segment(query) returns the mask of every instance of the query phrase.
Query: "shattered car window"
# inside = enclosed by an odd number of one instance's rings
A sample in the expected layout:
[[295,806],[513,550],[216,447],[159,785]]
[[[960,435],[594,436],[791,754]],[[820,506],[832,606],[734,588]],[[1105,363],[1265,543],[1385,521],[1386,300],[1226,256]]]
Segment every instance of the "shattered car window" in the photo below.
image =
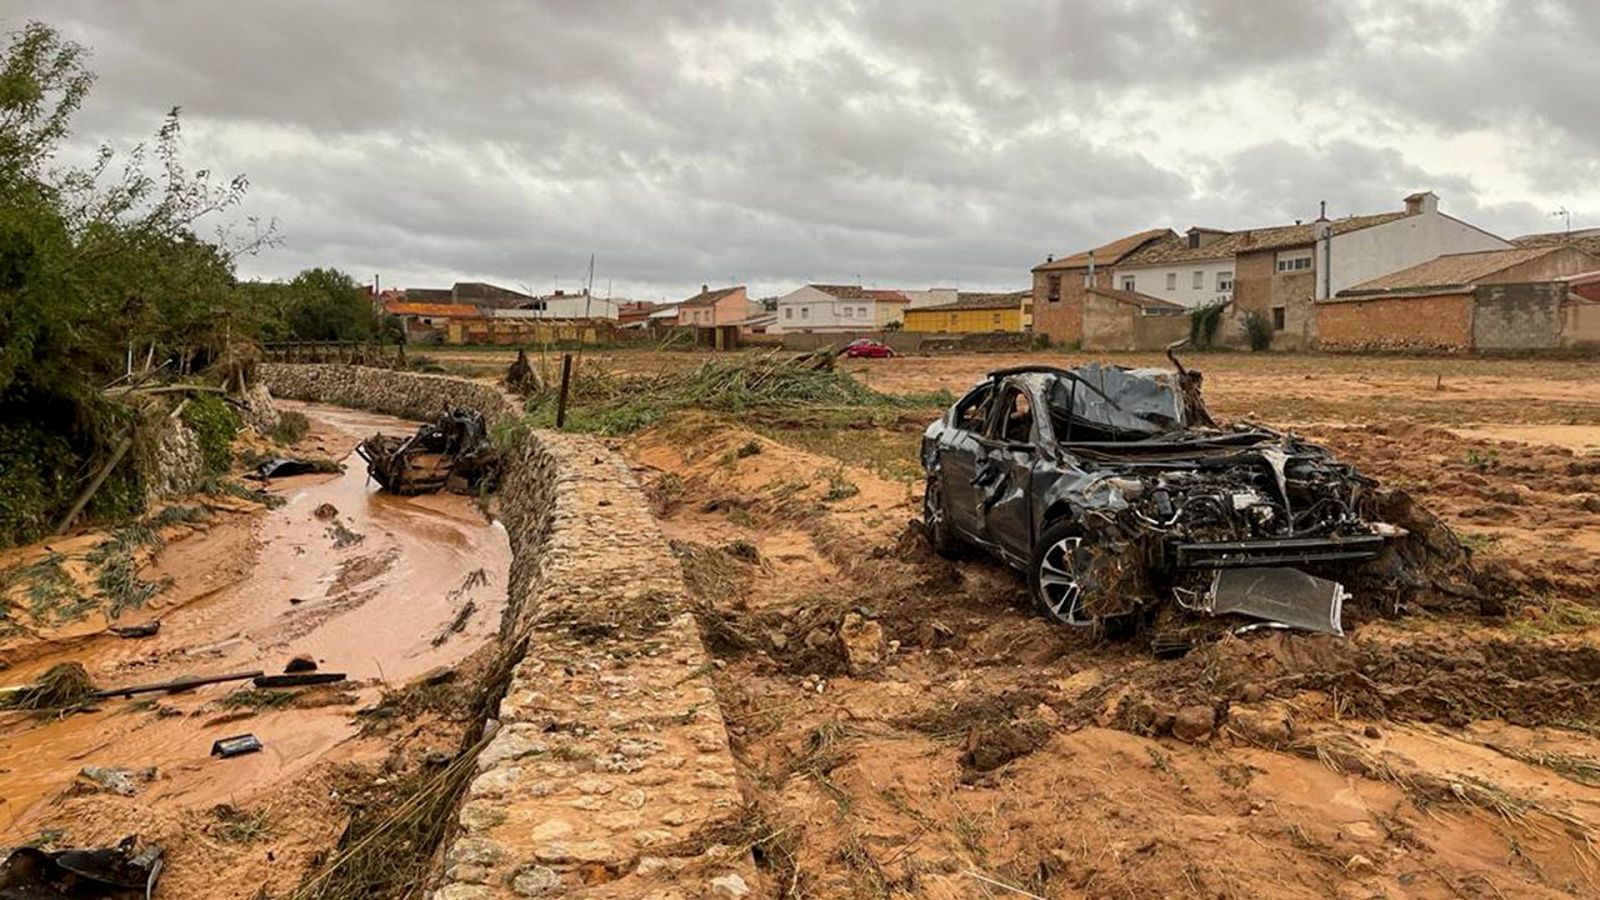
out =
[[978,434],[983,433],[990,406],[989,401],[993,391],[990,385],[984,384],[964,398],[957,406],[955,426],[960,429]]
[[1033,415],[1028,393],[1016,387],[1010,387],[1005,397],[1002,410],[1003,420],[999,424],[997,439],[1016,444],[1032,444]]
[[1062,441],[1115,441],[1142,440],[1183,431],[1185,427],[1184,405],[1175,374],[1164,370],[1139,370],[1090,363],[1074,370],[1081,382],[1067,377],[1050,380],[1046,396],[1057,435]]

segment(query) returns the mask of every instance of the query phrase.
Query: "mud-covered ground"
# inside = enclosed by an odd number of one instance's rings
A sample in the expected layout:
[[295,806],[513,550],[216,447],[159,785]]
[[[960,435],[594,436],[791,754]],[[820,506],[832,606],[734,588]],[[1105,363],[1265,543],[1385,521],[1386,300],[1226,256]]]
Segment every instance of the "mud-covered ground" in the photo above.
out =
[[[377,493],[353,447],[373,432],[409,433],[413,423],[336,408],[283,403],[308,415],[312,431],[294,447],[270,447],[246,434],[238,448],[343,460],[343,474],[306,475],[272,481],[273,508],[226,494],[179,499],[183,514],[151,517],[160,541],[142,541],[132,567],[154,595],[114,619],[121,626],[160,621],[158,634],[119,639],[95,599],[41,606],[51,595],[30,582],[10,584],[14,629],[0,644],[0,685],[26,684],[58,663],[79,662],[102,689],[255,669],[278,674],[293,657],[308,657],[348,680],[310,689],[254,689],[247,681],[100,700],[72,713],[0,711],[0,847],[27,842],[52,847],[108,846],[130,833],[166,849],[166,864],[157,897],[285,896],[334,849],[352,815],[392,804],[396,792],[452,760],[472,723],[477,678],[490,667],[505,596],[509,549],[505,534],[468,498],[449,495],[401,498]],[[5,554],[12,572],[54,552],[74,579],[105,534],[92,532]],[[227,760],[210,756],[213,740],[253,732],[263,751]],[[107,783],[104,770],[123,770],[125,777]],[[93,581],[76,586],[88,596],[97,588]]]
[[[1600,391],[1586,362],[1199,356],[1214,413],[1285,424],[1333,447],[1386,484],[1407,489],[1456,528],[1473,550],[1490,609],[1415,610],[1395,619],[1355,605],[1348,638],[1276,633],[1224,637],[1170,661],[1153,658],[1147,639],[1108,643],[1032,616],[1020,577],[982,557],[951,563],[926,552],[916,525],[920,487],[914,447],[925,417],[897,412],[867,423],[807,414],[731,419],[687,413],[618,443],[637,467],[701,605],[702,630],[721,664],[716,683],[763,838],[757,845],[769,896],[1080,897],[1520,897],[1600,895],[1600,525]],[[977,356],[850,363],[876,387],[892,391],[962,390],[983,371],[1019,359]]]

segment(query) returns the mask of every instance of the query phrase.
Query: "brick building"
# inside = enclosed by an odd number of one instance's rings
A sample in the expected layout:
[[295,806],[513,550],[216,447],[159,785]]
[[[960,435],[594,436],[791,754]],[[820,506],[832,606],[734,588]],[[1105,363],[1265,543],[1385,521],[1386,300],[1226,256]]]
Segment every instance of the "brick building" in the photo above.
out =
[[1031,307],[1033,332],[1046,335],[1057,344],[1082,345],[1084,341],[1084,312],[1087,290],[1091,287],[1114,289],[1114,267],[1129,256],[1156,241],[1178,239],[1170,229],[1161,228],[1131,234],[1094,248],[1059,258],[1052,257],[1032,269],[1032,298]]
[[1549,349],[1569,344],[1580,313],[1569,308],[1578,301],[1570,298],[1566,277],[1600,269],[1600,259],[1572,245],[1559,245],[1448,255],[1359,284],[1315,304],[1317,346],[1324,349],[1365,351],[1370,350],[1444,351]]

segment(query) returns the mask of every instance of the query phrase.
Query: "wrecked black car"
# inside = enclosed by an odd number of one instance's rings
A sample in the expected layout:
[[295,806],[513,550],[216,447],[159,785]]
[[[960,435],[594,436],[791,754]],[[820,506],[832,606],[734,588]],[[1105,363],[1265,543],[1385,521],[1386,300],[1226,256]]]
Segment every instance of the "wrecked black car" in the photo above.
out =
[[1397,608],[1406,592],[1433,583],[1418,562],[1430,547],[1396,547],[1411,531],[1386,521],[1383,512],[1395,507],[1424,520],[1422,540],[1463,566],[1467,556],[1447,530],[1403,497],[1380,495],[1377,485],[1318,445],[1260,426],[1218,427],[1200,399],[1200,373],[1186,371],[1171,353],[1174,371],[1090,364],[1071,369],[1032,365],[993,372],[925,431],[920,452],[927,476],[923,520],[934,550],[951,556],[967,544],[981,548],[1026,571],[1030,593],[1039,613],[1064,624],[1130,627],[1164,603],[1211,615],[1235,613],[1278,624],[1341,635],[1347,585],[1361,583]]
[[497,479],[498,461],[483,415],[473,410],[457,409],[442,413],[432,422],[420,426],[413,435],[404,437],[378,434],[363,441],[357,447],[357,454],[367,462],[369,475],[391,494],[412,495],[447,489],[455,493],[469,494],[479,489],[492,489]]

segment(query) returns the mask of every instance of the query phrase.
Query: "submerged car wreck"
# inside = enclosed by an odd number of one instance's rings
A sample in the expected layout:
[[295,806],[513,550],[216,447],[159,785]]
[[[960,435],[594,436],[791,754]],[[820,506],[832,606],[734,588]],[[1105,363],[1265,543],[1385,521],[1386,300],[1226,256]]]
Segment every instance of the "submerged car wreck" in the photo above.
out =
[[1031,595],[1040,613],[1063,624],[1127,627],[1168,606],[1210,615],[1239,614],[1275,625],[1342,635],[1343,607],[1357,585],[1363,598],[1397,609],[1416,591],[1446,582],[1460,585],[1468,555],[1441,524],[1397,492],[1379,492],[1377,484],[1317,445],[1259,425],[1220,427],[1203,406],[1200,373],[1185,370],[1172,354],[1173,371],[1092,364],[1069,369],[1033,365],[993,372],[925,431],[920,452],[927,475],[924,505],[925,529],[935,550],[949,556],[970,543],[1026,571]]
[[368,465],[368,472],[384,490],[401,495],[413,495],[447,489],[457,493],[470,493],[486,482],[492,487],[498,465],[483,416],[472,410],[453,410],[440,414],[434,422],[420,426],[412,436],[404,437],[378,434],[361,442],[356,451]]

